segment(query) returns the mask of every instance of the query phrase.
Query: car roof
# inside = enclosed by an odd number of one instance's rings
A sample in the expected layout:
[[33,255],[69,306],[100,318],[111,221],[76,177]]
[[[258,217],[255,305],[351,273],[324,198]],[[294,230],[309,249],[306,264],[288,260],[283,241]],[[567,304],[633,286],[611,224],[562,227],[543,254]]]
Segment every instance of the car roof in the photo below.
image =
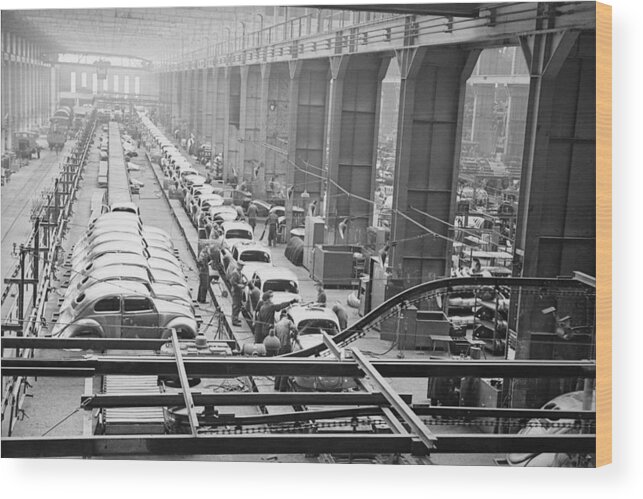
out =
[[115,202],[110,205],[110,209],[111,209],[113,213],[115,209],[125,209],[134,210],[134,212],[138,212],[138,207],[135,203],[131,202]]
[[139,266],[131,265],[111,265],[111,266],[95,268],[86,273],[84,277],[88,277],[91,279],[106,279],[110,276],[117,278],[120,276],[128,276],[148,279],[149,277],[147,269]]
[[260,251],[267,254],[271,255],[271,250],[267,247],[255,241],[245,240],[241,240],[232,245],[232,249],[236,248],[238,252],[251,251]]
[[131,294],[149,297],[150,293],[146,286],[142,283],[134,281],[116,280],[109,280],[111,281],[98,282],[82,291],[74,299],[74,303],[77,303],[78,298],[84,295],[81,301],[78,305],[83,306],[105,297],[113,295]]
[[339,330],[339,323],[336,314],[329,308],[317,306],[305,306],[293,305],[288,311],[296,326],[303,320],[314,319],[320,319],[329,320],[336,324]]
[[252,231],[252,229],[250,225],[246,222],[240,221],[226,221],[222,223],[222,227],[224,230],[235,229],[243,229],[247,230]]
[[257,268],[254,273],[261,278],[262,282],[266,280],[290,280],[298,282],[298,278],[293,271],[287,268],[283,267],[269,266],[271,267],[265,266],[267,267]]
[[[133,265],[137,265],[146,267],[150,266],[147,259],[143,256],[139,254],[129,253],[107,253],[97,257],[88,263],[99,264],[98,267],[120,264]],[[93,269],[97,267],[97,265],[93,265]]]

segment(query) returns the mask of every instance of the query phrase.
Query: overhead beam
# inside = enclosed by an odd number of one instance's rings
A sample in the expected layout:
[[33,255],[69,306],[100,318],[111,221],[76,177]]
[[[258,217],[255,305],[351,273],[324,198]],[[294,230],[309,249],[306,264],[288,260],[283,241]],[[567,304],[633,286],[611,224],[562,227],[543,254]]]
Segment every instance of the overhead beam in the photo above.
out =
[[[233,455],[265,453],[267,449],[276,454],[347,453],[422,453],[413,442],[412,435],[354,434],[345,435],[297,434],[278,435],[267,434],[263,435],[204,435],[199,438],[183,435],[151,435],[72,437],[25,437],[3,438],[1,453],[2,458],[67,457],[127,457],[131,459],[139,456],[148,459],[154,456],[171,455]],[[504,435],[459,435],[438,435],[438,445],[431,453],[444,453],[571,452],[595,452],[595,435],[554,435],[544,436]]]
[[[195,404],[199,406],[211,405],[218,406],[244,406],[248,405],[267,406],[326,405],[332,406],[387,405],[387,400],[383,395],[375,393],[357,393],[291,392],[261,393],[257,392],[247,393],[210,393],[206,394],[193,391],[192,396]],[[82,397],[81,402],[86,409],[124,407],[167,407],[174,406],[181,407],[185,406],[185,400],[181,394],[139,394],[123,393],[121,394],[98,394]],[[403,400],[410,402],[410,396],[401,396]]]
[[79,457],[126,456],[131,459],[137,456],[144,456],[148,459],[156,455],[218,455],[229,454],[234,455],[264,453],[269,449],[271,453],[280,454],[337,453],[409,453],[412,449],[412,438],[403,435],[361,434],[336,435],[294,434],[280,435],[264,434],[266,435],[203,435],[198,438],[184,435],[153,435],[77,437],[39,438],[3,438],[1,452],[3,458],[48,457]]
[[[511,361],[463,360],[374,360],[370,363],[383,377],[408,377],[425,378],[435,376],[445,377],[460,376],[518,378],[595,377],[596,365],[591,361],[539,361],[533,360]],[[228,377],[272,375],[291,376],[295,375],[360,377],[364,374],[355,362],[344,361],[340,362],[315,359],[275,357],[254,359],[248,358],[186,358],[184,363],[188,376]],[[143,357],[73,359],[69,360],[21,359],[3,357],[1,375],[6,376],[14,375],[69,376],[80,376],[114,374],[177,376],[177,371],[173,358]]]
[[[435,448],[437,440],[435,436],[392,388],[389,384],[362,353],[358,348],[352,348],[352,354],[362,370],[369,376],[370,380],[377,388],[404,421],[416,435],[429,451]],[[394,424],[394,419],[390,421]]]

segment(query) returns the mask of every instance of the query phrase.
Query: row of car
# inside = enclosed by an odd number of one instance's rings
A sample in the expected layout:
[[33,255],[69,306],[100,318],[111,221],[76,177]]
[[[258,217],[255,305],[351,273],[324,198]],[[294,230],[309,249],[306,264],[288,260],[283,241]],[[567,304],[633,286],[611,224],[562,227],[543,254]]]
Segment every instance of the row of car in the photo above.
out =
[[[207,220],[217,224],[222,235],[221,254],[221,266],[226,277],[230,277],[240,261],[244,263],[240,270],[246,281],[259,290],[261,295],[268,291],[272,292],[272,300],[276,305],[297,299],[301,302],[299,282],[297,276],[291,269],[274,265],[270,249],[257,241],[252,227],[244,221],[238,220],[243,213],[243,201],[234,198],[236,192],[220,183],[208,184],[183,155],[144,115],[142,120],[162,151],[161,164],[185,192],[183,199],[185,209],[197,228],[203,213]],[[334,336],[340,329],[338,319],[333,310],[315,304],[305,305],[298,304],[290,307],[284,312],[299,331],[296,348],[304,348],[321,342],[321,329]],[[257,205],[260,216],[266,216],[273,211],[282,222],[285,217],[285,207],[277,205],[269,205],[261,201],[251,201]],[[254,317],[255,312],[248,287],[243,292],[243,305],[249,318]]]
[[[192,298],[180,262],[176,256],[173,243],[169,235],[161,229],[143,224],[138,207],[132,202],[112,203],[106,213],[101,213],[97,207],[93,212],[87,230],[73,248],[70,260],[71,276],[63,298],[57,322],[52,333],[59,337],[99,337],[108,338],[131,337],[159,338],[168,337],[173,327],[180,336],[188,338],[196,336],[198,326],[195,316]],[[104,193],[96,196],[96,205],[103,205]]]

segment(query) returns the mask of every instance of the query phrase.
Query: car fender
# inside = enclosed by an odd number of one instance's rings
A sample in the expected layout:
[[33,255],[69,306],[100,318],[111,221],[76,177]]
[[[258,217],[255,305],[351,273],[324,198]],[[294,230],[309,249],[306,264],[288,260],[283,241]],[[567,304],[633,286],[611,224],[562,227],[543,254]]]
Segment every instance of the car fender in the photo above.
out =
[[63,337],[69,338],[90,336],[95,337],[104,338],[105,336],[103,329],[99,323],[95,320],[87,318],[88,319],[80,319],[72,323],[62,330],[59,334]]
[[171,336],[171,329],[183,330],[188,332],[188,336],[192,338],[196,337],[197,332],[196,329],[196,320],[186,317],[178,317],[169,321],[165,326],[162,336],[163,339],[170,338]]

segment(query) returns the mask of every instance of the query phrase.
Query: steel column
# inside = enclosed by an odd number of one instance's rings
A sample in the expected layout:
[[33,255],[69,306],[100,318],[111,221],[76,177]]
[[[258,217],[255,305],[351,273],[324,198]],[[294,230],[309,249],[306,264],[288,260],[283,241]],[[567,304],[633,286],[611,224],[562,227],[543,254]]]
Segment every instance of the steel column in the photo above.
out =
[[323,181],[319,177],[323,177],[323,160],[325,145],[328,83],[329,79],[329,61],[317,60],[294,61],[290,63],[291,84],[289,104],[288,169],[287,187],[291,193],[287,206],[288,228],[291,224],[291,212],[293,204],[304,207],[305,202],[300,196],[306,190],[310,196],[309,201],[320,198],[323,191]]
[[[331,58],[331,71],[332,75],[329,122],[328,173],[329,180],[327,206],[328,224],[333,230],[335,243],[338,223],[345,218],[349,218],[351,222],[350,240],[341,242],[363,244],[366,240],[366,229],[372,222],[372,205],[364,200],[372,200],[376,170],[375,167],[377,152],[381,95],[381,83],[386,73],[390,60],[390,55],[375,54],[377,55],[341,56]],[[347,191],[362,198],[348,196],[336,187],[335,183],[340,185]]]
[[[399,243],[392,250],[390,262],[396,276],[403,280],[405,286],[434,279],[448,274],[450,263],[450,233],[444,223],[427,219],[409,207],[413,207],[453,224],[455,217],[455,187],[457,183],[461,142],[462,119],[466,81],[475,65],[480,50],[449,47],[433,48],[422,47],[401,50],[397,52],[401,75],[400,101],[396,153],[395,187],[393,199],[392,240]],[[412,223],[398,213],[404,214],[417,223]]]
[[539,35],[524,40],[523,46],[530,64],[531,82],[528,105],[516,245],[517,252],[524,255],[521,270],[518,265],[516,271],[525,276],[544,276],[569,275],[573,271],[580,271],[591,275],[595,274],[595,150],[595,34],[591,32],[566,32],[558,37]]

